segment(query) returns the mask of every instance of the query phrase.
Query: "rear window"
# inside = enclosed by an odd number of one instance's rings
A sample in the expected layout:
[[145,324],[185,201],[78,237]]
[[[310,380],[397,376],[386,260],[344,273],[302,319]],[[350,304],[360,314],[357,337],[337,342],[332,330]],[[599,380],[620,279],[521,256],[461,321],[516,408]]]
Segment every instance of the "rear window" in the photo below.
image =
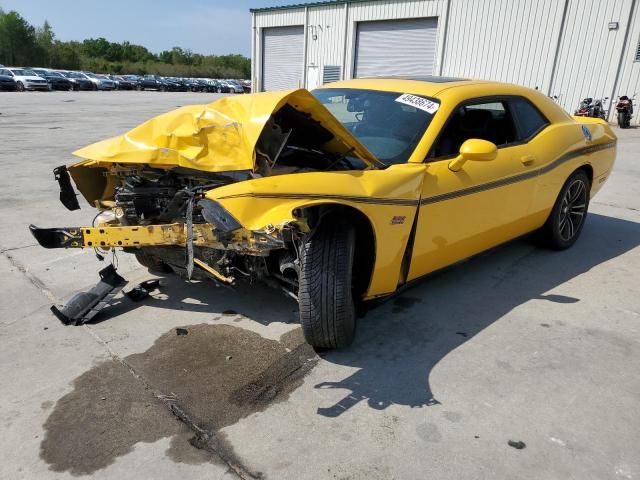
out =
[[518,141],[526,141],[532,137],[545,127],[549,122],[530,102],[523,98],[518,97],[511,100],[510,103],[513,116],[518,128]]

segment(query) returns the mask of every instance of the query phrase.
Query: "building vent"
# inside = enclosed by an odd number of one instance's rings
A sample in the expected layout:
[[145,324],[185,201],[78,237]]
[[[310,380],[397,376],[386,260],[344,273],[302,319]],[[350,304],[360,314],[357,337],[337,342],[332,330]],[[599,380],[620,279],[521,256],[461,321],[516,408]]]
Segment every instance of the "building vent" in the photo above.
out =
[[341,77],[341,67],[333,65],[325,65],[323,69],[323,84],[339,81]]
[[636,62],[640,62],[640,41],[639,39],[638,43],[635,56],[635,60]]

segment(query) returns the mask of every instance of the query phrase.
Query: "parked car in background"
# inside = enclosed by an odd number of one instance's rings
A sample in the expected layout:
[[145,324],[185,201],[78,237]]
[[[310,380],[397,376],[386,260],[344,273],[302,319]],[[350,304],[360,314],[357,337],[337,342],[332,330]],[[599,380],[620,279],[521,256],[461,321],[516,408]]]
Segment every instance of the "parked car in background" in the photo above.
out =
[[189,90],[187,85],[182,79],[174,77],[161,77],[167,84],[167,91],[176,91],[185,92]]
[[138,85],[138,90],[146,90],[169,91],[186,91],[187,87],[177,79],[166,77],[162,77],[158,75],[144,75]]
[[115,90],[119,90],[120,88],[120,81],[118,76],[111,74],[106,74],[105,76],[114,83],[114,88]]
[[138,85],[138,90],[149,90],[168,91],[168,85],[166,81],[159,76],[155,75],[144,75],[140,81]]
[[188,90],[193,92],[197,92],[202,90],[202,86],[194,79],[186,78],[182,80],[185,85],[186,85]]
[[221,89],[219,91],[220,85],[216,79],[212,78],[208,78],[207,81],[208,86],[209,84],[209,90],[207,91],[214,93],[222,93]]
[[50,69],[32,68],[31,70],[35,72],[39,76],[45,79],[49,84],[53,90],[62,90],[66,91],[73,90],[73,86],[71,82],[66,77],[59,73]]
[[17,90],[17,85],[13,77],[7,69],[0,68],[0,91],[13,91]]
[[241,83],[246,94],[247,93],[251,93],[252,89],[251,81],[247,80],[243,80],[239,83]]
[[19,91],[32,90],[48,91],[52,89],[47,80],[37,75],[36,73],[29,69],[11,67],[6,69],[12,77],[13,77]]
[[93,78],[97,79],[99,81],[98,86],[98,90],[116,90],[116,83],[112,80],[106,75],[102,74],[94,74],[90,73],[86,74]]
[[201,78],[200,79],[196,79],[196,81],[200,87],[200,91],[205,92],[212,92],[214,91],[209,83],[207,79]]
[[212,91],[214,92],[221,93],[229,93],[229,89],[227,85],[223,85],[221,81],[216,79],[211,79],[210,82],[212,87]]
[[131,75],[122,75],[121,77],[124,81],[129,83],[132,87],[133,89],[137,89],[142,77],[138,75],[133,75],[129,74]]
[[137,77],[133,76],[117,76],[113,75],[111,79],[117,82],[117,89],[122,90],[133,90],[137,88],[138,82]]
[[225,80],[230,87],[233,94],[234,93],[244,93],[244,89],[240,83],[236,80],[230,79],[229,80]]
[[73,90],[77,91],[84,90],[93,90],[94,83],[82,73],[71,71],[65,71],[61,70],[56,72],[59,73],[69,80],[72,84]]
[[236,88],[230,83],[226,80],[219,80],[220,83],[227,89],[227,93],[236,93]]

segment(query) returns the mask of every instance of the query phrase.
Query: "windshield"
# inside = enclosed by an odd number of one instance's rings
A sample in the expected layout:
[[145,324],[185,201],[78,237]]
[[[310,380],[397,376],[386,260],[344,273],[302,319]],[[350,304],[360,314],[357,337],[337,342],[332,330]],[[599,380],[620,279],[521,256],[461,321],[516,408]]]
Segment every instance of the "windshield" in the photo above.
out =
[[19,76],[37,76],[37,75],[34,71],[25,69],[13,69],[12,72]]
[[408,160],[432,119],[439,105],[437,99],[421,97],[393,92],[353,89],[319,89],[312,92],[315,97],[372,153],[381,161],[387,165],[404,163]]

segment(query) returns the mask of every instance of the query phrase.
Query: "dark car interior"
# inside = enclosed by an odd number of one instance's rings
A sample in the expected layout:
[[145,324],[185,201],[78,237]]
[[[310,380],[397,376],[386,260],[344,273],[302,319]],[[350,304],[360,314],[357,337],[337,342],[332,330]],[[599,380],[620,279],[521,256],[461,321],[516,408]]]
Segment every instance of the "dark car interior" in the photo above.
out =
[[515,126],[510,114],[502,102],[494,102],[490,103],[469,105],[459,107],[446,125],[429,158],[447,157],[457,155],[462,144],[467,140],[473,138],[487,140],[499,146],[514,142],[516,138]]

